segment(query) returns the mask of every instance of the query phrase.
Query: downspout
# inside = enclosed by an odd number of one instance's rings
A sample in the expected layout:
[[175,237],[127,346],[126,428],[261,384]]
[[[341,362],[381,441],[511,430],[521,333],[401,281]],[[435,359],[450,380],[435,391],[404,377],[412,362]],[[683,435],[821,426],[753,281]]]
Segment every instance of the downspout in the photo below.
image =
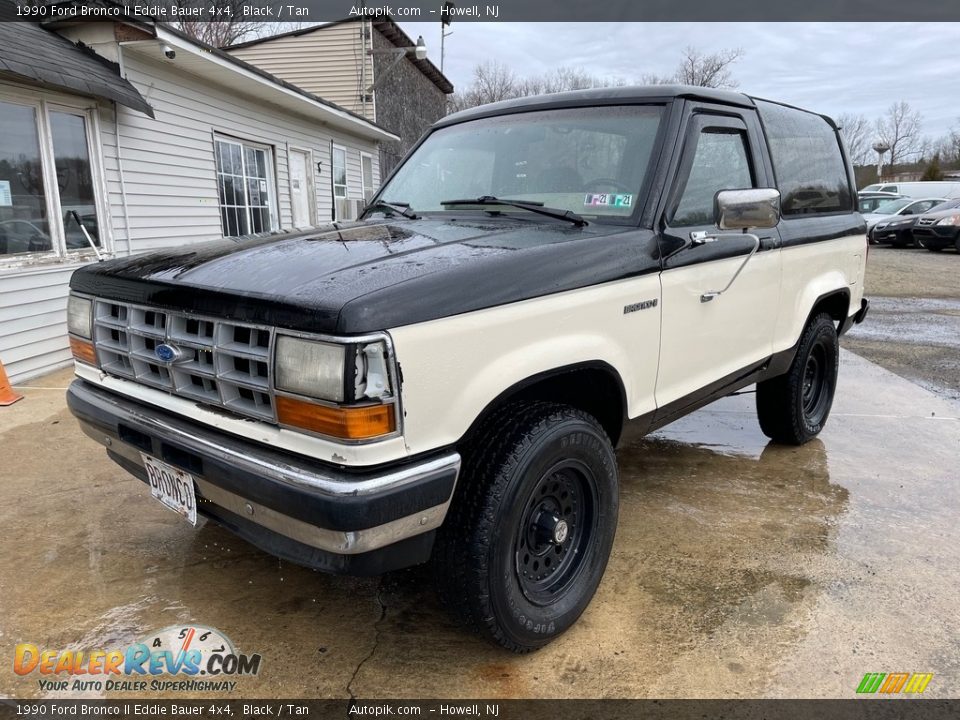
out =
[[[125,184],[122,157],[120,124],[120,112],[118,103],[113,100],[115,123],[115,134],[117,161],[120,189],[122,210],[124,221],[128,257],[132,255],[132,242]],[[121,77],[126,78],[123,56],[123,43],[117,43],[118,63]]]

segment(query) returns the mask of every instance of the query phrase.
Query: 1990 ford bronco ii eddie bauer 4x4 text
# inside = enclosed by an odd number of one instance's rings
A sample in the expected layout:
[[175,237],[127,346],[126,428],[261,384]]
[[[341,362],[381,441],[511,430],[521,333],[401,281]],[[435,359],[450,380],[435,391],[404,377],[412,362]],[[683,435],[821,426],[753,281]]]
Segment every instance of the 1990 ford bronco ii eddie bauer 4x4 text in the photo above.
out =
[[760,426],[775,441],[800,444],[819,434],[830,412],[838,370],[838,336],[867,314],[862,294],[867,245],[851,169],[834,122],[823,116],[732,92],[660,86],[582,91],[499,103],[451,115],[436,124],[382,187],[360,221],[304,232],[221,241],[87,266],[73,275],[68,319],[78,374],[67,395],[87,435],[105,445],[110,458],[150,486],[153,495],[195,523],[198,511],[272,554],[334,573],[376,574],[433,559],[442,595],[471,625],[502,646],[521,653],[543,646],[572,626],[592,598],[605,569],[618,521],[618,473],[614,447],[627,420],[649,431],[754,382]]

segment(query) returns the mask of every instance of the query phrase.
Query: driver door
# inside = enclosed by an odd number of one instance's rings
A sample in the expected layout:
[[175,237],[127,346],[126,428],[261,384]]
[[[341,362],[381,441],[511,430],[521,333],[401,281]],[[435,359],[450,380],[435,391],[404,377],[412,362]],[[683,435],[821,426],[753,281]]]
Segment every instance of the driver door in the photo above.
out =
[[725,289],[753,248],[754,238],[727,232],[713,243],[693,244],[696,233],[719,233],[714,217],[714,197],[719,190],[775,186],[757,139],[762,138],[754,111],[724,108],[722,114],[699,106],[688,116],[680,158],[659,223],[659,239],[663,261],[661,353],[655,392],[660,418],[694,404],[746,374],[771,355],[773,334],[778,312],[781,274],[780,239],[775,228],[754,231],[761,239],[760,249],[746,264],[727,291],[707,301],[704,294]]

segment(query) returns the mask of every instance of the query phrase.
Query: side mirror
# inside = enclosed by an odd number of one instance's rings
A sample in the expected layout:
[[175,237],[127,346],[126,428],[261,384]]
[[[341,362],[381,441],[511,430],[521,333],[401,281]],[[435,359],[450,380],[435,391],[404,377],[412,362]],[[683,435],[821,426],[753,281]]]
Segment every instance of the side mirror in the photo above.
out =
[[779,190],[772,188],[753,188],[749,189],[723,190],[716,193],[714,200],[714,212],[716,224],[721,230],[747,230],[757,228],[765,229],[775,227],[779,222],[781,215],[781,196]]

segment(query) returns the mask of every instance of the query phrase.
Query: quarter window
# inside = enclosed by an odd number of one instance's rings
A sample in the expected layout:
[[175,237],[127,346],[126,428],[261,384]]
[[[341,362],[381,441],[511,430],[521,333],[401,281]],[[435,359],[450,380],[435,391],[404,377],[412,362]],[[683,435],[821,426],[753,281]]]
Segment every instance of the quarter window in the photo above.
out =
[[233,237],[256,233],[270,232],[274,228],[274,212],[275,202],[272,179],[272,156],[268,148],[240,141],[217,138],[216,146],[218,190],[224,236]]
[[778,187],[782,196],[782,212],[784,216],[791,216],[853,211],[853,196],[836,132],[825,119],[812,113],[763,101],[756,101],[765,128]]
[[672,216],[671,225],[677,227],[714,224],[714,197],[719,190],[754,187],[744,131],[730,128],[704,128],[698,136],[695,153]]
[[332,149],[332,159],[333,177],[334,193],[335,197],[342,198],[347,197],[347,182],[346,159],[346,152],[344,148],[334,146]]

